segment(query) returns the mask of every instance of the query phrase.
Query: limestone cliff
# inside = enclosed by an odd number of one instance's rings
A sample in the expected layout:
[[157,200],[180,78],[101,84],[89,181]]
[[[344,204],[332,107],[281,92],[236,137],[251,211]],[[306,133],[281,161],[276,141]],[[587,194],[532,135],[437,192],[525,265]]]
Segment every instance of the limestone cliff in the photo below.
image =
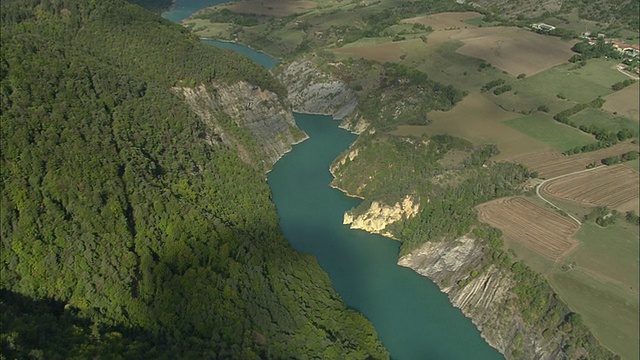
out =
[[393,237],[391,233],[384,230],[387,226],[401,220],[410,218],[416,215],[421,205],[410,196],[408,195],[401,201],[392,206],[383,204],[377,201],[373,201],[369,209],[363,214],[354,217],[352,211],[344,213],[343,224],[350,224],[350,229],[359,229],[374,233],[385,235],[383,236]]
[[[201,118],[211,129],[207,136],[211,144],[222,143],[235,149],[243,160],[267,170],[285,153],[291,150],[291,145],[307,138],[306,134],[297,128],[291,112],[284,107],[277,95],[271,92],[262,90],[256,86],[241,81],[231,85],[214,84],[208,87],[203,85],[193,88],[173,88],[177,93],[183,96],[186,102]],[[244,145],[237,138],[243,135],[241,128],[248,130],[254,141],[243,141]]]
[[537,326],[526,326],[521,314],[512,304],[513,294],[511,290],[515,284],[512,273],[491,264],[482,270],[482,246],[478,240],[465,236],[454,241],[428,242],[418,249],[400,258],[397,264],[410,268],[435,282],[443,292],[448,294],[452,304],[460,309],[479,329],[483,338],[492,346],[500,351],[508,359],[533,359],[546,360],[568,358],[562,351],[565,340],[562,334],[555,333],[546,337],[542,335],[545,329]]
[[288,93],[288,100],[291,104],[293,111],[307,113],[331,115],[336,119],[340,120],[352,113],[358,102],[357,94],[344,82],[322,71],[309,60],[301,60],[292,62],[274,71],[277,78],[287,87]]

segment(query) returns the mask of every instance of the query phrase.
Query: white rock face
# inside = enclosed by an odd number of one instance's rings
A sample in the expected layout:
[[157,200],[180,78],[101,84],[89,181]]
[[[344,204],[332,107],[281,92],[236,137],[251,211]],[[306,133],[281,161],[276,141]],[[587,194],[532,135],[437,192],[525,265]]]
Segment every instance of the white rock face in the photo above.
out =
[[298,130],[295,137],[291,129],[297,129],[291,112],[283,107],[276,94],[262,89],[243,81],[231,85],[217,84],[214,89],[208,89],[203,85],[193,88],[174,88],[175,92],[183,96],[186,102],[212,130],[207,134],[211,143],[221,142],[236,149],[241,158],[246,162],[253,163],[259,159],[252,159],[249,150],[245,149],[231,136],[232,132],[224,128],[230,126],[220,119],[222,113],[226,114],[236,125],[247,129],[258,143],[265,157],[265,167],[269,168],[285,153],[291,150],[291,145],[306,138],[305,134]]
[[[520,312],[508,304],[509,300],[515,296],[510,292],[515,283],[512,274],[493,265],[483,269],[479,264],[483,255],[481,242],[466,236],[451,241],[427,242],[417,249],[399,259],[398,264],[412,269],[418,273],[429,278],[437,284],[441,290],[449,296],[451,303],[462,311],[465,316],[469,317],[481,332],[482,337],[508,359],[535,359],[540,360],[563,359],[561,340],[557,338],[545,338],[540,335],[545,328],[532,328],[526,325]],[[517,336],[522,336],[521,353],[517,358],[511,355]],[[473,276],[470,269],[481,269]],[[465,281],[463,286],[459,281]]]
[[349,212],[344,213],[343,224],[350,224],[350,229],[359,229],[374,233],[378,233],[386,236],[393,237],[389,232],[384,232],[387,225],[391,224],[404,219],[408,219],[414,216],[419,212],[420,205],[417,201],[414,205],[414,198],[408,195],[401,201],[392,206],[386,205],[376,201],[372,202],[371,206],[367,212],[355,217]]
[[291,104],[293,111],[307,113],[331,115],[336,119],[341,120],[352,112],[357,105],[358,99],[356,94],[346,83],[327,74],[321,71],[309,60],[291,62],[283,71],[279,71],[275,76],[287,87],[288,93],[288,100]]

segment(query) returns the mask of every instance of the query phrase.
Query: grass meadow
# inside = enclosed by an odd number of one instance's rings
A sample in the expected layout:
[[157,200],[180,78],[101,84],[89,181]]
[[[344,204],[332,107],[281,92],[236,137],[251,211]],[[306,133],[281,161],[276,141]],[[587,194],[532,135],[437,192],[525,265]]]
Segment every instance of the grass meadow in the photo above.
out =
[[613,93],[610,86],[627,78],[612,67],[617,63],[601,59],[591,59],[586,66],[579,69],[571,70],[574,64],[565,64],[554,67],[529,77],[511,82],[513,89],[510,93],[502,94],[494,100],[505,109],[520,112],[526,112],[537,109],[541,105],[549,106],[551,115],[577,104],[588,102],[600,96],[606,96]]
[[583,110],[576,114],[570,117],[570,119],[579,125],[584,125],[588,126],[593,125],[600,127],[612,132],[617,132],[624,129],[629,129],[636,137],[638,134],[638,121],[619,116],[615,116],[610,113],[597,109],[588,108]]
[[623,164],[626,166],[637,171],[640,171],[640,162],[637,158],[636,160],[629,161]]
[[521,132],[526,135],[545,143],[558,152],[563,152],[570,149],[595,142],[594,137],[581,131],[559,123],[552,119],[552,117],[543,113],[536,113],[526,116],[505,121],[505,124]]
[[638,228],[620,219],[615,225],[603,228],[591,222],[585,223],[577,235],[582,245],[564,261],[575,264],[573,269],[567,272],[555,271],[549,277],[552,284],[561,297],[567,301],[574,310],[582,314],[585,322],[592,330],[597,337],[625,359],[638,359],[639,334],[638,329],[639,324],[637,315],[639,310],[638,303],[639,272],[638,259],[639,247]]

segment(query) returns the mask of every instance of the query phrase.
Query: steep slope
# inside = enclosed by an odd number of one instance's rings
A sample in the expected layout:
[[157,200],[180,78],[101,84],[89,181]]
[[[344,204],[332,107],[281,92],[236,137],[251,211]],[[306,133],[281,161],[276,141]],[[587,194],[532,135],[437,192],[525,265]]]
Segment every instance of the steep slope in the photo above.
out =
[[[203,45],[178,26],[118,0],[87,2],[78,0],[2,1],[0,77],[1,107],[1,270],[2,306],[2,353],[10,358],[39,354],[45,358],[112,356],[166,358],[280,358],[314,356],[325,358],[388,358],[368,320],[345,307],[315,260],[292,251],[278,229],[277,217],[263,171],[287,148],[279,147],[270,152],[260,143],[278,132],[280,145],[297,139],[279,103],[287,93],[265,70],[237,56]],[[237,117],[252,111],[235,112],[221,99],[240,88],[238,104],[266,97],[265,114],[253,113],[258,128]],[[77,332],[75,336],[48,335],[32,330],[33,319],[26,310],[33,299],[46,299],[36,309],[43,317],[42,329]],[[197,113],[203,102],[186,105],[185,89],[202,92],[212,103],[205,110],[215,122]],[[260,138],[256,132],[272,131],[271,118],[286,126]]]
[[332,164],[333,185],[352,195],[365,198],[359,206],[345,214],[345,221],[357,221],[367,231],[383,234],[402,242],[401,255],[398,264],[410,268],[433,281],[450,297],[451,303],[472,320],[488,343],[497,349],[508,359],[615,359],[619,357],[602,346],[583,323],[580,316],[569,309],[554,292],[544,278],[520,262],[514,262],[502,247],[502,233],[479,222],[474,206],[489,200],[522,193],[530,172],[520,165],[489,160],[498,152],[496,146],[488,145],[474,149],[467,141],[444,135],[418,138],[405,138],[382,133],[364,134]]

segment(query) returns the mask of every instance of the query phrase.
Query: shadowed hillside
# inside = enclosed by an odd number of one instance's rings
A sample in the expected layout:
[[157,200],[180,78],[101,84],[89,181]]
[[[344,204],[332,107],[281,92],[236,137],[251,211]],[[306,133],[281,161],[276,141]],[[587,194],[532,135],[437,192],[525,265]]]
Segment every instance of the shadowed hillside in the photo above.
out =
[[[252,135],[230,122],[223,124],[234,139],[233,146],[219,140],[220,136],[185,104],[172,88],[202,85],[213,94],[225,85],[244,81],[283,97],[285,89],[263,69],[241,57],[202,44],[182,28],[122,1],[2,1],[2,54],[0,59],[1,127],[1,281],[3,310],[2,354],[40,354],[45,358],[104,356],[112,355],[176,358],[278,358],[314,356],[325,358],[388,358],[368,320],[347,309],[314,259],[294,252],[282,237],[262,168],[242,160],[236,152]],[[38,311],[49,313],[43,320],[48,340],[26,341],[26,337],[46,336],[30,327]],[[62,349],[55,340],[72,330],[69,342],[86,345]]]

